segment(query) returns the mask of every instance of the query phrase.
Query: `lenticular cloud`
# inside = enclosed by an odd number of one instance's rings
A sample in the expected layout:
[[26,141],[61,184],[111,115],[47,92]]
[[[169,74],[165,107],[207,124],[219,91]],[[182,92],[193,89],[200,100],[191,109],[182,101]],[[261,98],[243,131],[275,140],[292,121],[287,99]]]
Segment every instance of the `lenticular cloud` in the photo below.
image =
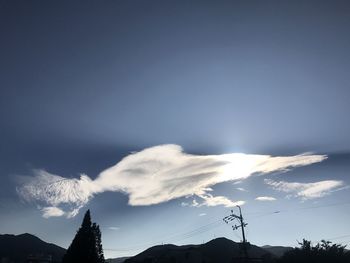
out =
[[185,153],[179,145],[161,145],[153,147],[128,155],[115,165],[103,171],[93,180],[86,175],[82,175],[78,178],[67,178],[41,170],[34,171],[34,175],[27,178],[17,189],[20,196],[27,201],[38,203],[46,218],[52,214],[56,216],[65,215],[69,217],[75,216],[81,207],[85,205],[97,194],[108,191],[122,192],[128,195],[130,206],[144,206],[157,204],[185,196],[195,195],[204,201],[201,205],[213,206],[218,205],[233,206],[244,201],[234,201],[222,196],[216,197],[208,193],[213,185],[224,182],[242,180],[254,174],[262,174],[280,171],[286,171],[293,168],[320,162],[327,158],[325,155],[314,155],[310,154],[282,157],[273,157],[269,155],[256,155],[237,153],[217,155],[194,155]]

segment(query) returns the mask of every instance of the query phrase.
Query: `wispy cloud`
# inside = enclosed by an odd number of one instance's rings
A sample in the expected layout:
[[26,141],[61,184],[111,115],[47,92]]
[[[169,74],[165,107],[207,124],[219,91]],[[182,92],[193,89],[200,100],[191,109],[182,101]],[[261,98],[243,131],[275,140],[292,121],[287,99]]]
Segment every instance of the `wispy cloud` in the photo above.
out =
[[117,227],[109,227],[107,228],[114,231],[117,231],[121,228]]
[[256,198],[255,199],[255,200],[260,201],[275,201],[276,199],[276,198],[268,196],[260,196]]
[[240,187],[236,188],[236,189],[243,192],[247,192],[247,190],[241,187]]
[[204,213],[201,213],[197,216],[203,217],[201,216],[206,216],[208,214]]
[[93,180],[86,175],[82,175],[78,178],[67,178],[41,170],[34,171],[34,176],[28,177],[17,189],[18,193],[27,201],[37,202],[51,207],[68,206],[72,207],[64,215],[73,216],[95,195],[107,191],[114,191],[126,193],[129,198],[129,204],[133,206],[157,204],[182,197],[195,195],[204,200],[202,205],[212,206],[217,205],[231,206],[237,202],[222,196],[213,196],[208,193],[215,184],[231,181],[241,181],[252,175],[257,173],[261,174],[288,170],[296,167],[308,165],[322,161],[328,157],[324,155],[314,155],[310,154],[282,157],[274,157],[267,155],[254,155],[237,153],[217,155],[195,155],[184,153],[181,147],[177,145],[161,145],[153,147],[128,155],[115,165],[103,171]]
[[332,180],[328,180],[310,183],[289,182],[283,181],[276,181],[269,179],[264,179],[265,183],[271,186],[275,190],[287,193],[293,196],[302,198],[303,200],[319,198],[329,194],[334,191],[339,190],[344,185],[343,181]]

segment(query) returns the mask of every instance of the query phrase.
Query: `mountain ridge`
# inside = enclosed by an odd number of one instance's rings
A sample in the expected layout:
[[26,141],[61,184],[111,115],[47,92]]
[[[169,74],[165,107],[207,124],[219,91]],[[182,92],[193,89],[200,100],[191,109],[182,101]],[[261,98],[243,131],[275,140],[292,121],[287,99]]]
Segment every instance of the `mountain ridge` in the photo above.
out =
[[[184,245],[180,246],[169,244],[155,246],[147,249],[135,256],[127,259],[123,262],[128,263],[154,262],[163,263],[181,262],[202,263],[202,262],[211,263],[217,262],[224,263],[232,262],[232,260],[244,257],[241,247],[241,243],[237,243],[226,238],[221,237],[212,240],[204,244],[196,245]],[[272,253],[257,246],[253,245],[249,245],[248,253],[250,258],[259,258],[270,259],[275,257]]]
[[[123,263],[154,262],[151,260],[156,260],[160,263],[172,262],[175,260],[180,260],[180,262],[220,262],[224,263],[236,258],[243,257],[241,244],[220,236],[203,244],[195,244],[181,245],[167,244],[150,247],[138,254],[132,257],[128,257],[112,258],[106,259],[106,263]],[[54,244],[46,242],[34,235],[27,233],[17,235],[11,234],[0,234],[0,259],[5,258],[9,259],[13,262],[18,263],[26,262],[27,257],[32,254],[53,255],[53,262],[59,262],[67,250]],[[292,247],[274,246],[266,245],[261,247],[250,244],[248,251],[249,257],[268,258],[280,257],[287,251],[292,249]]]
[[0,260],[5,259],[18,263],[26,262],[28,256],[33,255],[51,255],[53,262],[59,262],[67,250],[55,244],[46,242],[42,240],[38,237],[34,235],[27,233],[17,235],[11,234],[0,234]]

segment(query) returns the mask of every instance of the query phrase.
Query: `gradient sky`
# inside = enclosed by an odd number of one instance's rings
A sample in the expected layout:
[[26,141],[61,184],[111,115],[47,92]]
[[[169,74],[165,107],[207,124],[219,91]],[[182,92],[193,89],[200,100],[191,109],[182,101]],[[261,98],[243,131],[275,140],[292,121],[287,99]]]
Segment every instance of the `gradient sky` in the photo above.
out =
[[[248,241],[258,245],[296,245],[296,240],[307,238],[316,241],[324,238],[346,244],[350,243],[350,178],[350,73],[350,5],[348,1],[106,1],[26,1],[1,0],[0,8],[0,233],[32,233],[47,241],[65,247],[69,245],[86,209],[91,209],[93,219],[101,226],[105,256],[110,257],[132,255],[154,244],[169,243],[181,244],[206,242],[215,237],[224,236],[239,242],[240,236],[220,220],[230,212],[230,207],[200,205],[203,200],[196,195],[184,196],[151,205],[128,205],[132,190],[105,190],[112,185],[103,184],[103,190],[94,194],[75,217],[58,216],[46,218],[42,217],[43,201],[27,200],[17,190],[43,170],[64,178],[79,179],[81,172],[97,181],[100,172],[116,164],[129,154],[158,145],[175,144],[182,147],[183,152],[197,156],[210,155],[213,162],[220,160],[222,154],[239,153],[278,156],[294,156],[307,152],[317,156],[326,155],[327,159],[292,169],[287,172],[275,171],[265,174],[255,174],[243,180],[232,179],[220,182],[214,174],[211,195],[245,203],[242,207],[248,223]],[[339,182],[333,187],[328,183],[316,188],[316,194],[310,196],[310,183],[325,182]],[[254,199],[261,196],[274,197],[275,201],[259,201]],[[151,160],[163,160],[163,153]],[[155,189],[158,198],[164,188]],[[117,176],[115,184],[122,184]],[[146,192],[142,200],[149,200]],[[193,206],[193,199],[200,204]]]

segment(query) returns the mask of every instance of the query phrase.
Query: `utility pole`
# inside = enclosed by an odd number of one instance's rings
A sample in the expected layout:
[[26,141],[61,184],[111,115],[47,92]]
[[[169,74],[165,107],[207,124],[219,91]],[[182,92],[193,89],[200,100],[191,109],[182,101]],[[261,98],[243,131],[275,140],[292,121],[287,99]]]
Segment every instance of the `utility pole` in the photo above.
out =
[[234,214],[233,210],[231,210],[231,214],[230,215],[223,218],[223,221],[228,224],[235,220],[238,220],[239,225],[232,225],[233,230],[238,230],[236,229],[241,228],[242,234],[242,240],[243,238],[242,247],[244,253],[245,261],[246,262],[248,262],[248,255],[247,246],[248,244],[246,240],[244,229],[248,224],[244,222],[244,220],[242,214],[241,207],[237,205],[237,206],[239,209],[239,215]]

